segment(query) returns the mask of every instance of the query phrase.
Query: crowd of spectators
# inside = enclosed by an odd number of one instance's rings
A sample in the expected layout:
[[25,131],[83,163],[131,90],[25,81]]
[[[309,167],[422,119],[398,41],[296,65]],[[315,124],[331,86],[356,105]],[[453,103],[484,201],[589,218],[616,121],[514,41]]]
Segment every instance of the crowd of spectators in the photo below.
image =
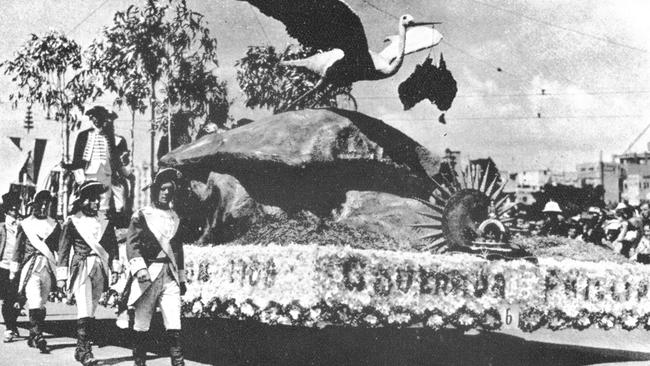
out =
[[650,264],[650,203],[646,202],[635,205],[621,202],[613,209],[609,210],[594,206],[576,215],[571,216],[565,213],[557,202],[548,201],[542,211],[542,217],[538,220],[530,220],[531,215],[523,209],[515,210],[513,215],[515,219],[511,221],[509,229],[514,236],[560,236],[591,243],[608,248],[633,260],[643,263]]

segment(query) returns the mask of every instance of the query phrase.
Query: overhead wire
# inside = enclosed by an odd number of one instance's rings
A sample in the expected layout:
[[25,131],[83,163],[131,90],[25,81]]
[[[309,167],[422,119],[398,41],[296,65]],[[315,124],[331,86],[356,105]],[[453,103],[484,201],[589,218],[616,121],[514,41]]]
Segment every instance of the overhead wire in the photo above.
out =
[[[592,35],[584,32],[559,25],[543,20],[534,18],[518,12],[478,0],[468,0],[468,1],[498,10],[524,19],[550,27],[559,29],[604,42],[631,50],[640,51],[646,53],[648,50],[618,42],[612,40],[607,38]],[[581,88],[585,88],[585,86],[580,83],[576,82],[558,70],[554,70],[556,74],[566,81]],[[650,125],[647,125],[642,131],[628,146],[625,150],[626,153],[632,148],[649,129]],[[612,62],[609,57],[599,59],[606,63],[610,69],[618,66]],[[551,48],[544,50],[550,53],[554,59],[561,59],[554,49]],[[593,94],[602,102],[606,103],[611,102],[603,99],[604,98],[602,94]],[[541,64],[547,71],[547,73],[550,73],[547,66],[545,64]],[[592,85],[586,87],[587,89]]]
[[[636,95],[643,96],[646,94],[650,94],[650,89],[645,91],[606,91],[590,92],[586,91],[581,93],[564,92],[556,93],[551,92],[539,93],[528,93],[506,94],[491,94],[487,93],[463,94],[456,95],[456,98],[489,98],[512,97],[532,97],[536,96],[541,97],[554,97],[578,95]],[[356,99],[385,99],[394,98],[394,96],[385,95],[385,96],[377,95],[379,96],[364,96],[356,97]]]
[[264,27],[257,14],[255,9],[253,9],[253,6],[249,4],[249,8],[254,17],[254,18],[258,24],[263,35],[267,41],[268,44],[271,45],[271,42],[269,37]]
[[[486,60],[476,56],[460,47],[455,45],[443,38],[443,43],[460,52],[474,60],[488,66],[493,70],[497,69],[500,72],[515,78],[520,82],[524,77],[503,69],[496,65]],[[519,88],[523,93],[518,94],[504,94],[503,97],[532,96],[540,96],[579,95],[590,95],[601,96],[607,94],[627,94],[626,92],[595,92],[573,93],[526,93],[523,89]],[[586,36],[594,36],[582,32],[570,29],[530,17],[505,9],[495,7],[502,11],[521,16],[532,21],[537,21],[550,26],[574,32]],[[547,74],[551,75],[555,74],[565,81],[580,88],[585,89],[581,84],[573,80],[559,71],[552,72],[546,65],[542,65]],[[398,18],[395,15],[375,5],[367,0],[360,0],[377,11],[392,18]],[[558,119],[554,117],[546,117],[539,114],[537,116],[525,117],[525,119]],[[382,99],[385,97],[360,97],[357,99]],[[621,116],[624,118],[635,118],[642,117],[642,115],[636,115],[632,116]],[[468,0],[475,2],[490,6],[477,0]],[[460,95],[459,98],[469,98],[474,96],[464,96]],[[557,57],[553,50],[547,50]],[[504,119],[501,117],[495,117],[492,119]],[[648,91],[640,91],[637,93],[645,93]],[[616,116],[611,116],[607,118],[616,118]],[[629,94],[633,94],[638,92],[630,92]],[[514,119],[522,119],[515,116]],[[646,50],[635,48],[641,51]],[[454,118],[458,120],[464,118]],[[607,39],[599,39],[607,41]]]
[[600,36],[598,36],[581,31],[571,28],[553,23],[545,20],[539,19],[502,7],[477,0],[467,0],[488,7],[512,14],[525,19],[541,24],[551,27],[574,33],[586,37],[601,41],[606,42],[613,45],[647,53],[649,50],[638,47],[619,42]]
[[[577,119],[620,119],[633,118],[648,117],[645,115],[638,114],[634,115],[582,115],[584,116],[577,115],[555,116],[512,116],[483,116],[463,117],[461,116],[452,118],[455,120],[533,120],[544,119],[548,120]],[[437,118],[384,118],[385,121],[437,121]]]
[[109,1],[110,0],[104,0],[102,3],[91,11],[79,22],[73,27],[70,29],[68,33],[72,33],[83,24],[93,15]]

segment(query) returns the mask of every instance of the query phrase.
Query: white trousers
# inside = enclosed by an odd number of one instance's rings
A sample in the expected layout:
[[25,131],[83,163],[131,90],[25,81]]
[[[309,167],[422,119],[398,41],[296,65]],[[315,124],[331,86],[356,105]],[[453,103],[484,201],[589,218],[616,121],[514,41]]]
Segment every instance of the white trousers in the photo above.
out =
[[161,309],[164,325],[167,330],[181,330],[181,302],[180,287],[171,274],[167,263],[158,276],[142,295],[134,304],[135,311],[134,330],[142,332],[149,330],[152,317],[157,307]]
[[[101,267],[101,262],[98,260],[94,260],[88,275],[84,283],[79,286],[74,286],[75,289],[74,294],[76,301],[78,319],[89,317],[94,317],[98,304],[100,298],[104,290],[104,274]],[[80,281],[84,279],[78,277],[75,281]],[[81,273],[78,275],[82,276],[85,274]]]
[[30,276],[25,285],[25,293],[28,309],[32,310],[37,309],[45,308],[51,288],[52,283],[50,270],[46,264],[42,268],[33,271]]

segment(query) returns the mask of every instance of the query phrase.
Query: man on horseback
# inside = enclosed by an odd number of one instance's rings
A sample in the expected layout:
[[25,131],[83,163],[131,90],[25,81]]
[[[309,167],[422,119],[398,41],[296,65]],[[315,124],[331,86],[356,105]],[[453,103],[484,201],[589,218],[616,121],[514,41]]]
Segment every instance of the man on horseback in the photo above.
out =
[[64,164],[65,168],[74,172],[75,181],[80,185],[87,180],[95,180],[109,188],[101,196],[99,211],[99,215],[102,219],[108,215],[125,212],[129,217],[131,208],[128,178],[130,171],[126,168],[129,164],[129,154],[126,141],[123,137],[115,134],[113,123],[118,115],[101,106],[95,106],[86,112],[95,127],[83,131],[78,134],[75,144],[73,159],[71,164]]

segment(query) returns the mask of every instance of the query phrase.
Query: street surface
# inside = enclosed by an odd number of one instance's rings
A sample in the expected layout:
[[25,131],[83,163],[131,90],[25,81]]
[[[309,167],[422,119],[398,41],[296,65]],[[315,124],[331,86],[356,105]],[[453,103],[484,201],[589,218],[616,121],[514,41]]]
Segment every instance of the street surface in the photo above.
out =
[[[27,366],[62,365],[81,365],[74,360],[74,353],[76,342],[74,331],[75,317],[75,308],[71,306],[49,302],[45,328],[45,335],[51,350],[51,354],[42,354],[36,349],[28,348],[26,341],[28,334],[28,316],[21,316],[18,320],[20,325],[19,330],[21,337],[10,343],[0,342],[0,365]],[[123,339],[117,342],[113,339],[105,339],[110,344],[102,347],[92,346],[95,357],[100,361],[100,365],[133,365],[131,350]],[[97,318],[101,323],[101,328],[107,330],[107,334],[112,338],[120,335],[113,321],[115,317],[113,311],[100,306],[97,313]],[[156,366],[169,365],[171,360],[165,355],[149,352],[147,365]],[[186,360],[186,366],[207,365],[207,363],[202,363]],[[2,332],[4,332],[4,326],[1,326]]]

